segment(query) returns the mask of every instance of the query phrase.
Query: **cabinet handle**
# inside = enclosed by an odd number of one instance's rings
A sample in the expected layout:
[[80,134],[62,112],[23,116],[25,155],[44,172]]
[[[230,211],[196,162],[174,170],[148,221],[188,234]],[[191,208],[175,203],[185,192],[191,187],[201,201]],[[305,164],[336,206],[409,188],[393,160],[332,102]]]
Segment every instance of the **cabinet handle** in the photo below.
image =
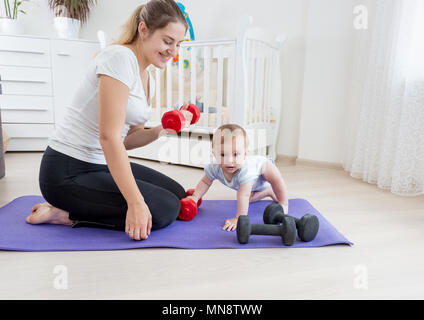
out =
[[46,136],[38,136],[40,137],[36,136],[38,137],[31,136],[25,137],[26,136],[14,137],[12,135],[11,139],[45,139],[50,137]]
[[0,49],[0,52],[6,52],[21,53],[38,54],[44,55],[45,53],[46,52],[33,51],[17,50],[12,50]]
[[46,81],[38,80],[28,80],[14,79],[8,80],[10,79],[3,79],[1,80],[0,81],[1,82],[5,82],[3,83],[10,82],[15,82],[32,83],[47,83]]
[[58,56],[70,56],[70,54],[68,53],[57,53]]
[[19,111],[40,111],[44,112],[49,110],[46,108],[28,108],[30,107],[25,108],[21,108],[7,107],[2,107],[2,110]]

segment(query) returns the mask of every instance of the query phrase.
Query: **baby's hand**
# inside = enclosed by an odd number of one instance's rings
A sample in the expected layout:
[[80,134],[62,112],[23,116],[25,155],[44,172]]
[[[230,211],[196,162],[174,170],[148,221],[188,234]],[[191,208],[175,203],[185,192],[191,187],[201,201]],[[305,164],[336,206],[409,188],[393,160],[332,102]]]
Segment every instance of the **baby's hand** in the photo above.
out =
[[192,196],[189,196],[185,198],[192,199],[196,204],[198,201],[198,199],[196,197]]
[[224,230],[231,231],[235,230],[237,226],[238,217],[234,217],[236,218],[228,219],[226,220],[224,225],[222,229]]

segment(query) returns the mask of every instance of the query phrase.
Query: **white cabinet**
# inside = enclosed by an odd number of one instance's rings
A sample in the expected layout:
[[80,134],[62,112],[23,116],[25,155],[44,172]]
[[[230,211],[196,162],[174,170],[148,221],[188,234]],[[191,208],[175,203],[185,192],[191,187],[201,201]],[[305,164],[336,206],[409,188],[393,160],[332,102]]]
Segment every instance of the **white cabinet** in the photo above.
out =
[[2,115],[2,123],[47,123],[54,124],[53,100],[53,96],[39,96],[17,95],[0,95],[0,103]]
[[83,77],[87,67],[94,57],[96,53],[100,51],[100,47],[98,43],[94,42],[88,42],[60,40],[52,40],[51,44],[52,62],[53,67],[52,71],[54,87],[55,122],[58,123],[63,116],[66,109],[70,104],[75,91]]
[[4,66],[0,65],[0,73],[2,89],[2,95],[31,95],[52,96],[52,84],[51,69],[16,66]]
[[0,35],[0,64],[3,65],[20,66],[37,67],[50,68],[51,64],[50,55],[50,39],[12,36],[8,36]]
[[96,54],[100,49],[99,43],[94,41],[52,39],[36,37],[0,35],[0,106],[2,117],[3,128],[11,138],[7,151],[43,151],[46,147],[50,136],[53,132],[55,126],[61,118],[65,109],[69,105],[78,83],[82,78],[87,67]]
[[11,138],[8,147],[7,151],[44,151],[47,146],[48,137],[51,135],[54,129],[54,124],[5,124],[3,121],[3,128]]

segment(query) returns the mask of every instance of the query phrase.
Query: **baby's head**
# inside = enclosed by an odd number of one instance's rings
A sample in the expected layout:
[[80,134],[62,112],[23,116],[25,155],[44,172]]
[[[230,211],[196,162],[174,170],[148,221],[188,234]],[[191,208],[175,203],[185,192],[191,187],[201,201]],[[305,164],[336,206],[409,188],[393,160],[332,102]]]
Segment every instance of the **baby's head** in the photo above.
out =
[[214,157],[224,171],[228,173],[234,173],[241,165],[247,156],[248,148],[248,141],[246,131],[238,125],[234,124],[227,124],[219,127],[214,134],[212,140],[212,149]]

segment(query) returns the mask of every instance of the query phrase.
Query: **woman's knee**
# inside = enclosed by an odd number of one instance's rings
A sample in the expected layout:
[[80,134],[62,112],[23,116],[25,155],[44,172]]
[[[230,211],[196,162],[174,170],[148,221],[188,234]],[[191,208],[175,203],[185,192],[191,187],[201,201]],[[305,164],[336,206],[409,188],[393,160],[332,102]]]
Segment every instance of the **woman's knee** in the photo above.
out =
[[145,166],[136,163],[130,162],[133,174],[136,179],[144,182],[148,182],[156,186],[167,190],[171,192],[175,195],[180,199],[185,198],[185,190],[178,182],[164,174],[160,172]]
[[152,216],[152,230],[164,228],[172,223],[177,219],[180,209],[181,204],[179,199],[175,195],[170,192],[165,192],[166,194],[162,194],[162,197],[157,205],[153,205],[150,209]]

